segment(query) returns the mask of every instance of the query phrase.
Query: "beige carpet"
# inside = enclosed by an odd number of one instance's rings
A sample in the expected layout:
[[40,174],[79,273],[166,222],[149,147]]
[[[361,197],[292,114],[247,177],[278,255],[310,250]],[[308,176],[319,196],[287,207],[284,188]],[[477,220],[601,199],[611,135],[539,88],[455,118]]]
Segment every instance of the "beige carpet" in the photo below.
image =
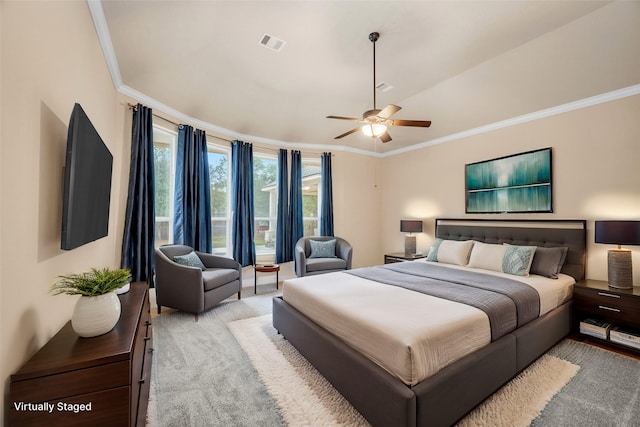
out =
[[[287,424],[291,426],[364,426],[368,424],[360,414],[271,326],[271,314],[227,323],[229,328],[250,359],[279,408]],[[561,390],[579,370],[579,366],[550,355],[545,355],[486,401],[460,422],[458,426],[528,426],[540,413],[553,396]]]

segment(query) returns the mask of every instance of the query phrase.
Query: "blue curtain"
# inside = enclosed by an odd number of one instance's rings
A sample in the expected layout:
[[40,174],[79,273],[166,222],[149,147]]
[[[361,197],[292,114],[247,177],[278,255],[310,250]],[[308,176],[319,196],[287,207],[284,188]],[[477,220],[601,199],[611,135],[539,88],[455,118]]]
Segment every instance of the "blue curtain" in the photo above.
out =
[[291,153],[291,175],[290,184],[289,213],[291,244],[290,252],[293,259],[296,242],[304,235],[303,220],[302,180],[302,167],[301,152],[294,149]]
[[321,189],[320,224],[320,235],[325,236],[334,236],[333,206],[332,185],[331,153],[327,152],[324,152],[321,157]]
[[174,243],[193,247],[197,251],[212,253],[212,235],[209,170],[206,137],[205,132],[199,129],[194,132],[193,128],[187,125],[183,125],[179,127],[177,148],[174,208]]
[[252,144],[239,141],[233,141],[232,146],[231,184],[232,236],[232,248],[233,258],[243,266],[254,265],[256,257],[254,239],[254,199],[253,163]]
[[276,263],[280,263],[287,262],[292,260],[291,239],[291,235],[289,230],[288,209],[288,165],[287,158],[288,152],[284,149],[280,149],[278,155],[278,182],[277,180],[278,190],[277,222],[276,231]]
[[154,157],[152,115],[152,109],[139,104],[134,108],[133,117],[131,148],[131,156],[128,195],[121,258],[121,267],[130,269],[133,281],[148,281],[153,287],[153,267],[155,215],[154,206]]

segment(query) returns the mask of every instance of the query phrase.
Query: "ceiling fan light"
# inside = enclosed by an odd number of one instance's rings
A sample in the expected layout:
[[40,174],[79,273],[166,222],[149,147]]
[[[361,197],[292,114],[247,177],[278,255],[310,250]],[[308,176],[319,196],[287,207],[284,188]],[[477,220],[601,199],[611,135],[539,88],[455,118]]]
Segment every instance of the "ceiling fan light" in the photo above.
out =
[[383,124],[366,124],[362,126],[362,132],[366,135],[370,137],[378,137],[382,135],[386,132],[387,128],[387,126]]

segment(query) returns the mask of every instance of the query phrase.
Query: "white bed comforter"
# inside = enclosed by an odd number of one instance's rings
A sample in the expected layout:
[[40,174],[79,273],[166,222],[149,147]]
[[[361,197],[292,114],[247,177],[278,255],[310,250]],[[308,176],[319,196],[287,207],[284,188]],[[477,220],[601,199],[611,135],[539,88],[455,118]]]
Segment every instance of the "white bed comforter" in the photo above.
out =
[[[489,320],[484,312],[471,306],[368,280],[345,273],[339,272],[286,280],[283,287],[283,299],[289,304],[360,352],[406,384],[412,386],[466,355],[490,343],[491,335]],[[536,289],[540,296],[540,316],[565,302],[571,297],[574,278],[561,274],[559,279],[550,279],[539,276],[520,277],[482,270],[483,273],[501,275],[527,283]],[[454,266],[450,268],[467,268]]]

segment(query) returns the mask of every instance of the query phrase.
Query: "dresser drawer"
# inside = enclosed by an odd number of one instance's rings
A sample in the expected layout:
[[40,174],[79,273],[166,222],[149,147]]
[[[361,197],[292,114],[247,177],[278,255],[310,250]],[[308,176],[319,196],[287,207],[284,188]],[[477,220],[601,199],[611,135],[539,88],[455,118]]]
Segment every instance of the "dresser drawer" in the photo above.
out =
[[640,326],[640,298],[632,295],[623,294],[612,291],[574,287],[574,306],[576,310],[593,314],[608,319],[638,326]]
[[72,395],[84,394],[106,389],[129,385],[130,366],[127,361],[103,365],[92,368],[82,369],[55,375],[49,375],[22,381],[12,382],[11,387],[12,396],[23,401],[34,402],[58,399]]

